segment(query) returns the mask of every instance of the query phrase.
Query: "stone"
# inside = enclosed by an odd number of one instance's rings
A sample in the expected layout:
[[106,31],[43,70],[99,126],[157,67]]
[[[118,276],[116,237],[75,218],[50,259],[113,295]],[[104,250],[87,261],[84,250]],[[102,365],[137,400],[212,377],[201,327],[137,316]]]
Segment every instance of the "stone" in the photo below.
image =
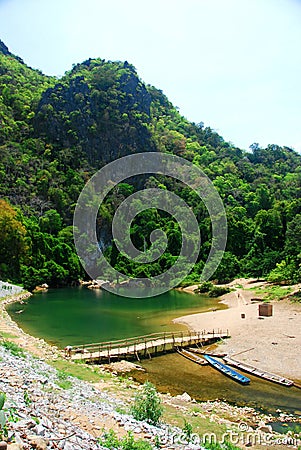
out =
[[261,425],[263,426],[259,426],[256,430],[258,432],[264,433],[265,434],[269,434],[273,432],[271,425]]
[[1,441],[0,444],[0,450],[6,450],[7,448],[7,443],[5,441]]
[[27,436],[31,446],[37,450],[47,450],[48,440],[44,439],[39,436],[33,435],[31,435]]
[[66,442],[64,446],[64,450],[74,450],[74,445],[69,443],[70,442]]
[[23,448],[24,447],[19,444],[13,443],[12,444],[8,444],[7,449],[8,450],[22,450]]
[[176,398],[183,401],[190,402],[191,400],[191,398],[189,394],[185,392],[181,395],[177,395]]

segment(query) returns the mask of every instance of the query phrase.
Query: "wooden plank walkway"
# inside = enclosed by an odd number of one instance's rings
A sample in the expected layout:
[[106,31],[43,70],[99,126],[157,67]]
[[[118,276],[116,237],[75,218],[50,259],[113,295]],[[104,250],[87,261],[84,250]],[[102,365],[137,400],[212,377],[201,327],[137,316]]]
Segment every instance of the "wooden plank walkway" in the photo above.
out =
[[200,346],[230,337],[228,331],[214,330],[211,332],[203,331],[198,333],[192,332],[188,333],[178,332],[170,332],[156,333],[126,339],[107,342],[79,345],[73,347],[69,355],[72,360],[79,360],[99,362],[110,361],[113,359],[125,358],[129,356],[135,357],[139,360],[144,357],[150,357],[159,353],[170,351],[176,351],[176,347],[184,347],[194,345],[200,345]]

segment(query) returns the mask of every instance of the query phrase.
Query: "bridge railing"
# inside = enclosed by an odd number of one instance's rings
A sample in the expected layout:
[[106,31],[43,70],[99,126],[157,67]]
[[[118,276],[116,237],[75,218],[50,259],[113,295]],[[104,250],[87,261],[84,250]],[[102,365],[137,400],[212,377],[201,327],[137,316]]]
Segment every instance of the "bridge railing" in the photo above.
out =
[[80,353],[85,354],[100,353],[106,351],[111,352],[117,349],[133,347],[134,352],[136,347],[142,344],[146,345],[151,342],[155,343],[161,341],[165,344],[166,340],[175,342],[180,339],[183,341],[186,339],[201,341],[210,335],[209,336],[214,338],[223,335],[228,337],[228,330],[225,332],[219,329],[218,330],[195,332],[183,332],[179,331],[173,332],[160,332],[139,336],[97,343],[73,345],[72,353]]

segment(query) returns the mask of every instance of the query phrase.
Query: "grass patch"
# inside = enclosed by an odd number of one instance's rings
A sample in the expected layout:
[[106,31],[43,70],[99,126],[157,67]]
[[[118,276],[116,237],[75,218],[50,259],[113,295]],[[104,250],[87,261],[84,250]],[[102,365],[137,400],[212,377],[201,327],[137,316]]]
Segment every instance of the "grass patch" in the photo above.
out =
[[67,373],[61,370],[58,370],[57,372],[58,382],[57,380],[57,385],[63,389],[69,389],[72,387],[72,383],[68,378],[70,374]]
[[292,289],[291,287],[283,287],[275,285],[276,286],[269,286],[267,289],[267,295],[265,299],[266,300],[280,300],[291,293]]
[[102,379],[111,379],[110,374],[104,373],[100,373],[99,369],[92,366],[81,364],[77,364],[67,360],[59,359],[54,361],[50,360],[46,362],[59,371],[71,376],[75,377],[81,380],[94,383],[98,382]]
[[226,426],[215,422],[210,421],[209,417],[207,418],[200,417],[195,413],[205,413],[200,407],[195,406],[190,410],[184,411],[178,412],[180,411],[173,406],[164,404],[164,412],[162,418],[163,422],[182,428],[184,427],[186,422],[190,424],[194,433],[196,433],[201,436],[207,433],[216,433],[217,439],[221,439],[223,435],[226,431]]
[[8,341],[5,341],[1,342],[1,344],[6,350],[10,351],[10,352],[12,355],[17,357],[24,358],[26,357],[26,355],[23,349],[13,342]]
[[269,286],[255,287],[249,289],[247,290],[254,291],[256,295],[260,295],[261,297],[263,294],[263,301],[281,300],[284,297],[290,294],[292,290],[292,287],[288,286],[270,285]]
[[10,333],[4,332],[0,332],[0,338],[7,339],[13,339],[17,338],[17,336]]

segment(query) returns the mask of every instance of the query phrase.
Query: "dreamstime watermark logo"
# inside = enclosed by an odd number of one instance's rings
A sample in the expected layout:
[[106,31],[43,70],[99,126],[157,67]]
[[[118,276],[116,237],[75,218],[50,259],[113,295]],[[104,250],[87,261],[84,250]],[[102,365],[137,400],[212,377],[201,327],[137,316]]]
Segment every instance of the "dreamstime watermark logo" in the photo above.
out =
[[[227,237],[227,226],[226,215],[222,200],[209,178],[204,174],[202,170],[185,159],[172,155],[153,152],[136,154],[120,158],[106,165],[93,175],[82,191],[78,199],[74,215],[74,237],[77,253],[86,271],[92,279],[105,278],[112,282],[126,276],[110,265],[100,247],[97,235],[97,216],[108,193],[118,184],[129,178],[150,174],[170,177],[181,182],[193,191],[205,206],[210,216],[212,237],[210,252],[200,277],[200,281],[207,281],[217,268],[221,260],[225,249]],[[153,230],[149,237],[151,244],[145,251],[141,251],[134,246],[132,242],[130,232],[133,221],[138,214],[150,208],[154,208],[167,212],[176,220],[181,231],[182,245],[181,250],[173,266],[164,272],[150,278],[142,277],[132,279],[132,286],[134,282],[141,287],[148,287],[144,289],[121,290],[117,284],[109,283],[102,286],[108,291],[129,297],[147,297],[163,293],[174,287],[187,276],[196,263],[201,246],[201,240],[198,222],[192,210],[183,199],[174,193],[165,189],[157,188],[151,188],[138,191],[126,198],[116,210],[112,223],[112,235],[118,250],[130,260],[138,264],[145,264],[154,262],[164,253],[168,244],[168,239],[165,232],[161,229]]]
[[177,432],[163,430],[158,436],[161,445],[181,445],[185,448],[203,449],[202,445],[206,444],[217,445],[221,445],[229,443],[235,446],[239,445],[250,446],[258,445],[271,446],[279,445],[284,446],[292,446],[296,447],[301,444],[301,433],[297,434],[291,431],[284,435],[278,435],[272,432],[264,432],[259,426],[257,429],[253,429],[244,422],[238,423],[237,430],[229,429],[224,433],[219,435],[213,432],[208,432],[201,435],[194,433]]

